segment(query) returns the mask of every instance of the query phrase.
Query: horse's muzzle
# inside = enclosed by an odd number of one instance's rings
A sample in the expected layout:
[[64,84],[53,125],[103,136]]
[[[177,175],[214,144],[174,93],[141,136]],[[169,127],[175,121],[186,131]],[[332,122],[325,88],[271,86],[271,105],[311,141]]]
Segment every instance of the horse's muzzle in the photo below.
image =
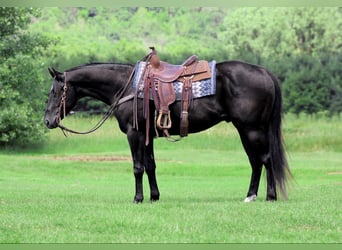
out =
[[46,118],[45,121],[45,125],[48,127],[46,128],[53,129],[58,127],[58,121],[57,123],[58,119],[57,118],[52,121],[50,121],[50,120]]

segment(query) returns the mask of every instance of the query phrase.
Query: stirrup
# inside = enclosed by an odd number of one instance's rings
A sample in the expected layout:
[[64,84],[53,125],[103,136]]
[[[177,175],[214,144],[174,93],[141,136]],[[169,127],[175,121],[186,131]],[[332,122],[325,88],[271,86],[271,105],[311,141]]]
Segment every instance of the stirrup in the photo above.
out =
[[160,129],[170,129],[172,124],[171,119],[170,112],[169,110],[167,114],[166,112],[166,114],[161,111],[160,110],[159,115],[157,119],[157,127]]

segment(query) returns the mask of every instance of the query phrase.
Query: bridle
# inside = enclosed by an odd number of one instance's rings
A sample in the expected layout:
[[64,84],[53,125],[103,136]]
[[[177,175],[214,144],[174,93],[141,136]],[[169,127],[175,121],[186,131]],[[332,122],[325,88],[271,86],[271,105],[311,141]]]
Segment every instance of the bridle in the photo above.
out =
[[68,90],[67,83],[67,72],[64,72],[64,82],[63,91],[60,103],[58,109],[57,114],[57,118],[58,126],[62,131],[65,136],[67,136],[65,132],[68,132],[76,134],[89,134],[95,131],[101,127],[104,123],[113,113],[116,108],[123,103],[124,103],[134,98],[134,94],[131,94],[125,97],[124,96],[125,92],[126,92],[133,77],[135,71],[135,67],[134,67],[128,80],[123,88],[116,94],[115,98],[115,102],[110,106],[108,110],[97,124],[92,128],[86,131],[82,132],[77,131],[70,129],[66,127],[61,124],[62,116],[61,118],[62,111],[63,113],[63,119],[66,115],[66,106],[67,88]]
[[57,121],[59,125],[61,121],[61,114],[63,110],[63,117],[67,116],[66,115],[66,99],[67,89],[66,72],[64,72],[64,80],[63,91],[60,103],[58,108],[57,115]]

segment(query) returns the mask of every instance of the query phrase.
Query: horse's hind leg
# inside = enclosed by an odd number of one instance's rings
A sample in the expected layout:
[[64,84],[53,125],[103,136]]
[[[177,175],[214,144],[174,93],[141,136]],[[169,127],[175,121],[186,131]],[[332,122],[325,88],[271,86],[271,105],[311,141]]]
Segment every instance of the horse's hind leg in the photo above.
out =
[[244,201],[247,202],[255,201],[257,198],[260,180],[262,169],[262,164],[259,159],[255,158],[252,155],[249,159],[252,169],[252,171],[250,183],[246,198],[245,199]]
[[276,183],[272,167],[271,158],[269,157],[266,162],[265,164],[267,180],[267,196],[266,200],[269,201],[275,201],[277,200]]
[[247,154],[251,165],[252,171],[250,183],[246,199],[245,197],[245,202],[255,201],[257,197],[262,169],[263,164],[269,161],[268,149],[268,145],[267,134],[264,129],[251,128],[246,126],[248,128],[242,128],[244,129],[238,127],[238,129],[242,143]]

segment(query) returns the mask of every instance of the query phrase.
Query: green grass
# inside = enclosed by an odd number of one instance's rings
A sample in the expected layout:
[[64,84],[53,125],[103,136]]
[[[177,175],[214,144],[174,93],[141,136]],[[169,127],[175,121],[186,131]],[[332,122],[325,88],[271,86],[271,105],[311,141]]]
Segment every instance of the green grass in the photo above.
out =
[[[251,170],[237,134],[232,125],[222,124],[202,133],[191,135],[178,143],[170,143],[163,139],[156,140],[157,175],[162,199],[156,203],[150,204],[148,184],[145,177],[144,181],[146,202],[138,205],[132,203],[134,192],[134,180],[128,145],[125,135],[120,132],[115,121],[109,121],[96,133],[86,136],[72,136],[65,138],[59,130],[50,131],[47,143],[41,148],[15,150],[7,149],[0,152],[0,243],[46,243],[67,242],[71,243],[88,242],[104,243],[141,242],[203,242],[212,243],[223,242],[236,243],[275,242],[298,243],[342,243],[341,213],[342,189],[342,160],[341,117],[336,117],[327,120],[315,117],[297,117],[288,115],[284,124],[284,133],[289,153],[289,162],[295,178],[289,190],[289,199],[271,203],[265,201],[265,178],[262,179],[258,200],[254,203],[246,204],[242,202],[247,191]],[[96,118],[84,118],[70,117],[65,122],[68,126],[84,130],[96,122]],[[114,161],[107,161],[109,157],[118,159]]]

